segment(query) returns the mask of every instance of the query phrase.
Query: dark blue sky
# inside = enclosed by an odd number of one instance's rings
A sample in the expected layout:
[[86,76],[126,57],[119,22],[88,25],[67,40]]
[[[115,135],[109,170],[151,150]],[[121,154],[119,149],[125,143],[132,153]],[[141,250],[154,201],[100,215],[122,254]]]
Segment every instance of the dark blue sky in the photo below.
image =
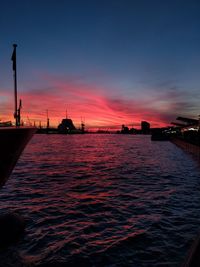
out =
[[[52,110],[54,121],[63,115],[67,105],[72,116],[78,119],[79,115],[86,117],[90,125],[111,125],[123,123],[136,124],[141,120],[148,120],[154,124],[168,123],[178,115],[195,116],[199,114],[200,55],[199,51],[200,45],[200,1],[168,0],[153,1],[143,0],[132,1],[126,0],[67,1],[61,0],[8,0],[0,2],[0,30],[1,34],[0,51],[0,79],[1,99],[0,118],[10,112],[8,101],[10,101],[8,94],[12,89],[12,76],[10,59],[12,51],[12,44],[17,42],[18,72],[19,87],[27,103],[26,111],[32,114],[33,119],[38,119],[46,107]],[[97,106],[100,108],[96,112],[96,118],[90,118],[91,111]],[[44,94],[47,99],[40,104],[40,99]],[[30,102],[30,98],[38,103]],[[54,95],[58,102],[54,101]],[[31,98],[32,94],[36,98]],[[60,108],[56,108],[56,103]]]

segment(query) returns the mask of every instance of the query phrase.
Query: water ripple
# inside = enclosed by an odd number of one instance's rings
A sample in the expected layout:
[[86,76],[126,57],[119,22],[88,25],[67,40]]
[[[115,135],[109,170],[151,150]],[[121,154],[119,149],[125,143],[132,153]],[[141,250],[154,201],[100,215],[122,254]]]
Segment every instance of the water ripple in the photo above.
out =
[[4,266],[13,266],[12,262],[17,262],[14,266],[55,266],[110,266],[153,267],[166,266],[171,267],[180,266],[199,228],[200,218],[200,193],[199,166],[190,156],[169,142],[151,142],[149,136],[109,135],[77,135],[71,136],[49,135],[47,140],[46,135],[35,135],[23,154],[6,186],[1,191],[0,202],[2,212],[7,209],[20,212],[25,218],[27,222],[26,234],[16,246],[0,252],[0,260]]

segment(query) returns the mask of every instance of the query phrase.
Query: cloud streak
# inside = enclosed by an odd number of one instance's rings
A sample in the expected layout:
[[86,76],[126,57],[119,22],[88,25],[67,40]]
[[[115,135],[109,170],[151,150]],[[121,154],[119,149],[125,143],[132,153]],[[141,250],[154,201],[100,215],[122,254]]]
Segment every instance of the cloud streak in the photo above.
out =
[[[50,125],[55,126],[65,117],[66,109],[69,115],[77,126],[80,126],[81,117],[85,119],[86,126],[89,128],[94,127],[119,127],[123,124],[135,126],[140,125],[141,120],[146,120],[150,122],[153,127],[169,125],[170,122],[175,119],[177,115],[187,114],[191,116],[191,111],[194,112],[195,108],[187,94],[175,86],[171,86],[167,88],[168,84],[166,82],[164,90],[161,85],[161,90],[152,88],[145,96],[138,93],[136,98],[126,94],[121,97],[111,94],[109,88],[107,88],[88,83],[84,80],[73,78],[63,79],[65,78],[54,77],[49,75],[45,77],[47,87],[27,89],[20,93],[23,103],[22,117],[25,121],[29,116],[29,120],[46,123],[46,111],[48,108],[50,119]],[[11,103],[12,95],[5,90],[1,90],[0,97],[0,118],[5,119],[12,119],[13,112]]]

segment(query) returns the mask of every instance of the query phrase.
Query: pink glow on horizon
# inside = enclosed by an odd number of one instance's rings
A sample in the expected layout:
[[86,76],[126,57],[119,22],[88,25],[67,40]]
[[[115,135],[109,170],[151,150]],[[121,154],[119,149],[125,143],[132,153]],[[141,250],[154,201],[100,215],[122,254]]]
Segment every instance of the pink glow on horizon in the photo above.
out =
[[[57,126],[65,116],[67,108],[68,117],[69,117],[73,120],[76,127],[79,127],[81,122],[81,117],[85,122],[87,128],[98,128],[100,127],[120,129],[122,124],[132,127],[139,128],[142,120],[150,122],[152,127],[160,127],[169,125],[170,114],[166,113],[169,108],[169,104],[165,103],[164,107],[159,106],[159,100],[153,107],[148,100],[135,100],[127,98],[114,97],[106,92],[106,88],[102,88],[95,86],[73,81],[67,81],[53,80],[50,87],[39,89],[34,89],[27,91],[20,92],[18,97],[22,99],[22,119],[25,121],[30,120],[33,124],[34,120],[38,126],[40,120],[45,127],[46,123],[46,110],[48,110],[50,121],[50,126]],[[13,108],[11,103],[13,96],[4,90],[1,94],[1,97],[4,97],[4,101],[1,105],[0,114],[0,119],[5,120],[13,120]]]

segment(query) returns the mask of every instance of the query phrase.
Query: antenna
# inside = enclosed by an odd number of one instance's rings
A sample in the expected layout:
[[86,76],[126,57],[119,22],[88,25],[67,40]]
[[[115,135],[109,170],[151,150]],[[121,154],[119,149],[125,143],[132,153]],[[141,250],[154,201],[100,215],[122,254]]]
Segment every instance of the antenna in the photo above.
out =
[[21,122],[21,113],[22,105],[22,101],[20,98],[19,104],[19,108],[17,110],[17,116],[18,126],[20,126]]
[[46,110],[47,120],[47,130],[49,127],[49,122],[48,109]]
[[27,116],[28,122],[30,127],[31,125],[32,127],[32,124],[29,118],[29,116]]
[[84,123],[83,119],[81,115],[81,132],[84,133],[85,131],[85,121]]

